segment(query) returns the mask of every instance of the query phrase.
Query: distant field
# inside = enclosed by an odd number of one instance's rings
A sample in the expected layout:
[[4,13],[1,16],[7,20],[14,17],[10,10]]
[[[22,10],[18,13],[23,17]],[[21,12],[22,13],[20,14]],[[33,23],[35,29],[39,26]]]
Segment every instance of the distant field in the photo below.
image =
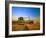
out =
[[29,30],[40,30],[40,23],[38,22],[34,23],[24,22],[12,21],[12,31],[18,31]]

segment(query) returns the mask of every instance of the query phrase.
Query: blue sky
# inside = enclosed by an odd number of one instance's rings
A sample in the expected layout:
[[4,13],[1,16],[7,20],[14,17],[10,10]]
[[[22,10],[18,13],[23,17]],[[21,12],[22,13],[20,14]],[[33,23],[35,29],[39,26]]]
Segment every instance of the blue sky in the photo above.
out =
[[40,17],[40,8],[36,8],[30,7],[12,7],[12,12],[13,16],[23,17],[24,16],[29,17],[29,16],[33,18],[38,17]]

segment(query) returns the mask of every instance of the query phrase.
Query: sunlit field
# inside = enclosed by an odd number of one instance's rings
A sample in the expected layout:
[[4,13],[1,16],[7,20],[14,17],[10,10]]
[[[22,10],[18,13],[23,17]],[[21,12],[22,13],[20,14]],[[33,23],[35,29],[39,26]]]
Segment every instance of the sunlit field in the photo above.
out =
[[40,25],[39,21],[30,20],[26,20],[25,22],[24,18],[23,20],[21,16],[17,21],[13,20],[12,23],[12,31],[19,31],[30,30],[40,30]]

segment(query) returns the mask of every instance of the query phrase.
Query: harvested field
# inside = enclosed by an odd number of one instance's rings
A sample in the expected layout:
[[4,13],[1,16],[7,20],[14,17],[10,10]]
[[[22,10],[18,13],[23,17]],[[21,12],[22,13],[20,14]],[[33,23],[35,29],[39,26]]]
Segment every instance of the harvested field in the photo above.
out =
[[12,31],[18,31],[29,30],[40,30],[40,23],[33,23],[29,22],[31,23],[27,22],[22,22],[12,21]]

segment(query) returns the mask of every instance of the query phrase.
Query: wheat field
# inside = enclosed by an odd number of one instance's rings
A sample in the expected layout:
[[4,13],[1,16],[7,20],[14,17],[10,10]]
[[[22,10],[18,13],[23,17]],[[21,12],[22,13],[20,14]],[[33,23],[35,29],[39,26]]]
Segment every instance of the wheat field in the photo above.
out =
[[35,23],[31,22],[24,22],[12,21],[12,31],[19,31],[30,30],[40,30],[40,23],[38,22]]

